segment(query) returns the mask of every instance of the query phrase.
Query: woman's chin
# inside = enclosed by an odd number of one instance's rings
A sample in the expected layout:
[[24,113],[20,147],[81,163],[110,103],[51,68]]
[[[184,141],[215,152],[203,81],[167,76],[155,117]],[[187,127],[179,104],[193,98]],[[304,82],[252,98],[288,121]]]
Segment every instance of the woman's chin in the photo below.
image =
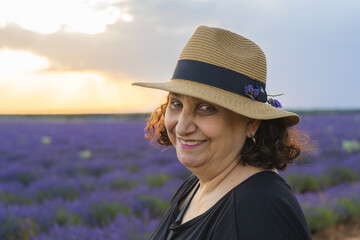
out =
[[187,168],[190,169],[196,168],[202,165],[202,162],[197,159],[196,159],[192,157],[184,157],[186,156],[180,157],[178,155],[179,162]]

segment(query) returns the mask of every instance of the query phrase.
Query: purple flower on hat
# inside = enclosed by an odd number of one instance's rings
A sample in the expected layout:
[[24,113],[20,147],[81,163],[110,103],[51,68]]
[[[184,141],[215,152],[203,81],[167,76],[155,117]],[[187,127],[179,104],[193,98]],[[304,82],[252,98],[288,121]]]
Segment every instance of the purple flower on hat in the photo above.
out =
[[259,94],[259,90],[255,88],[254,89],[252,85],[247,85],[249,86],[245,86],[245,95],[246,95],[252,99],[250,100],[255,100],[255,99]]
[[278,108],[282,108],[282,107],[281,103],[277,100],[275,99],[269,98],[267,102],[272,106]]

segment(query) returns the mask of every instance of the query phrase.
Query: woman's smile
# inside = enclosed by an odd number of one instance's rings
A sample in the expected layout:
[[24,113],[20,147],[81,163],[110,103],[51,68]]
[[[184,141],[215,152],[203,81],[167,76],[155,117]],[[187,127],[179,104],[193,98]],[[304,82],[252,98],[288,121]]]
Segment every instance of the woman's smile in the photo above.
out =
[[202,145],[207,141],[205,140],[186,140],[179,138],[178,139],[178,140],[180,144],[181,147],[187,149],[193,149],[198,147]]

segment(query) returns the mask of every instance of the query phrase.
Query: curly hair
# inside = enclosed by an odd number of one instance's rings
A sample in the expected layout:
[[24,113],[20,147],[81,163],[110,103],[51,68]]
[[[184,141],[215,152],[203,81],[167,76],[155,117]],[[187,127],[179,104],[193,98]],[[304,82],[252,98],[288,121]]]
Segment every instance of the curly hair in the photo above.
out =
[[[285,170],[287,166],[295,161],[299,157],[302,149],[309,151],[312,148],[309,136],[302,130],[291,127],[287,127],[284,123],[282,119],[275,119],[271,120],[262,120],[262,121],[255,135],[256,142],[254,142],[248,137],[239,153],[241,157],[242,165],[249,165],[266,169],[272,169]],[[172,145],[166,131],[164,120],[169,97],[167,97],[166,101],[157,108],[146,121],[145,136],[151,143],[156,139],[157,143],[161,145],[168,146]]]

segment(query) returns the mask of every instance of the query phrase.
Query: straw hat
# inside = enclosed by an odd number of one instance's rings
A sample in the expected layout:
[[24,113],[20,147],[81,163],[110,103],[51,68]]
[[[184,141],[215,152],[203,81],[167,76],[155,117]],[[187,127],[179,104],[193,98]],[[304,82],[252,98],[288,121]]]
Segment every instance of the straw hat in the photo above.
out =
[[216,104],[242,115],[251,118],[265,120],[283,118],[287,126],[291,126],[296,124],[301,120],[297,114],[283,110],[268,104],[267,94],[265,90],[266,84],[266,59],[264,54],[260,47],[250,40],[234,33],[223,29],[204,26],[199,26],[183,49],[181,53],[171,81],[158,83],[148,83],[139,82],[133,83],[133,85],[164,90],[194,97]]

